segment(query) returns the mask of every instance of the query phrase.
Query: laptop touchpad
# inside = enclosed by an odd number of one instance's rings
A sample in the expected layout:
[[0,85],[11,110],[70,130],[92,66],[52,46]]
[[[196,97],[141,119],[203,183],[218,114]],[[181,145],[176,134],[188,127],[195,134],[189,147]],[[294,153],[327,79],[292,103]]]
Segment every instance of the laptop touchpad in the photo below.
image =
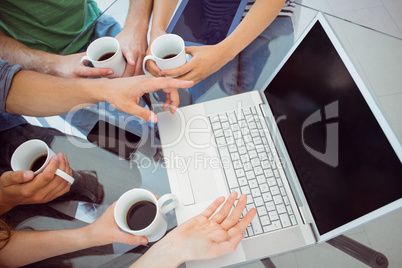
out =
[[184,170],[175,170],[178,177],[179,186],[181,194],[183,205],[189,205],[215,199],[219,196],[214,176],[213,171],[200,165],[200,167],[194,166],[191,164]]
[[203,202],[208,200],[212,200],[216,199],[219,195],[217,189],[214,175],[211,169],[205,168],[201,167],[189,168],[189,173],[191,184],[193,190],[194,198],[196,203]]

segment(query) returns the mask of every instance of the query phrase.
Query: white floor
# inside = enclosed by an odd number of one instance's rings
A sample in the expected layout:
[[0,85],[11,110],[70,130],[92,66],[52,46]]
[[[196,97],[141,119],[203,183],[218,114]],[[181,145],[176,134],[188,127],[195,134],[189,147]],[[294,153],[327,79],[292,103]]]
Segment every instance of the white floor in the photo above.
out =
[[402,38],[402,0],[301,0],[303,5],[309,6],[328,13],[347,19],[351,21],[380,31],[397,37]]
[[[388,34],[397,38],[402,39],[402,0],[301,0],[302,4],[351,21],[356,23]],[[402,267],[402,234],[400,224],[402,221],[402,210],[397,211],[371,222],[348,233],[348,236],[370,247],[383,253],[388,259],[390,264],[389,267]],[[272,260],[276,267],[298,267],[302,268],[307,267],[311,268],[320,267],[332,268],[345,267],[367,267],[367,266],[353,258],[327,244],[323,244],[294,252],[273,257]],[[402,134],[402,125],[402,89],[399,85],[396,90],[392,92],[376,92],[377,96],[389,119],[393,121],[393,125]],[[118,0],[119,3],[109,11],[112,13],[126,13],[128,0]],[[254,268],[265,267],[262,263],[257,262],[247,265],[242,265],[242,267]],[[106,1],[99,1],[100,7],[105,6],[105,2],[112,2],[112,0]],[[396,69],[393,74],[402,74],[402,69]],[[394,59],[397,61],[402,56],[396,54],[399,58]],[[364,70],[368,75],[371,70]],[[402,135],[398,137],[402,141]],[[402,65],[398,64],[397,68]],[[402,48],[396,51],[401,51]]]

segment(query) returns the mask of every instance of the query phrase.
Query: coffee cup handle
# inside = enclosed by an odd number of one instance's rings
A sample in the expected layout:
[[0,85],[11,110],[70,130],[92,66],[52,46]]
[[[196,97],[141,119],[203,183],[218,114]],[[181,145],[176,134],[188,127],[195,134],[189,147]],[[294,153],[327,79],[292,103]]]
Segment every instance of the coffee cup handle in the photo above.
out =
[[59,169],[57,169],[55,173],[55,175],[59,176],[68,182],[69,184],[73,184],[75,180],[74,178],[63,171]]
[[82,57],[81,60],[81,64],[85,65],[85,61],[87,61],[91,62],[91,59],[86,55]]
[[[173,209],[178,205],[178,200],[176,196],[172,194],[166,194],[159,198],[158,200],[158,204],[160,209],[163,214],[166,214]],[[165,203],[170,200],[172,202],[164,206],[164,202]]]
[[148,55],[144,58],[143,63],[143,70],[146,75],[151,75],[146,68],[146,63],[149,59],[150,60],[156,61],[155,60],[154,56],[150,55]]

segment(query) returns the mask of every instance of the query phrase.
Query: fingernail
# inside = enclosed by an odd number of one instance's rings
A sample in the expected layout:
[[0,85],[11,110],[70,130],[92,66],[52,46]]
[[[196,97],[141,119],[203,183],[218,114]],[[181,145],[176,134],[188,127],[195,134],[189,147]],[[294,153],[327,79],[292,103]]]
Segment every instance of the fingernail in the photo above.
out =
[[110,70],[106,73],[109,75],[113,74],[113,70]]
[[141,238],[140,240],[140,244],[144,244],[143,245],[148,243],[147,239],[145,238]]
[[157,118],[155,114],[153,113],[152,112],[149,118],[149,122],[154,123],[158,122],[157,121]]
[[25,171],[23,175],[24,181],[30,180],[32,178],[33,172],[31,171]]

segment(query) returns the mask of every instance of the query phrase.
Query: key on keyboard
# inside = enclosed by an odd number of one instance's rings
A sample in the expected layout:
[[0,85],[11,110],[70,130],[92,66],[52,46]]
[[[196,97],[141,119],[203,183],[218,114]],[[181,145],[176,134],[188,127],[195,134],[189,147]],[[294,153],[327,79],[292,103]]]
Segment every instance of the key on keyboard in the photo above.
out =
[[271,150],[273,143],[267,127],[259,107],[246,107],[241,110],[224,113],[211,116],[209,118],[214,134],[219,153],[222,161],[228,185],[230,192],[237,191],[238,193],[247,195],[247,205],[243,215],[252,208],[256,208],[257,213],[244,235],[248,237],[292,226],[297,224],[296,218],[290,205],[289,199],[283,184],[281,174],[285,174],[278,171],[275,159],[277,159],[277,153],[275,149]]

